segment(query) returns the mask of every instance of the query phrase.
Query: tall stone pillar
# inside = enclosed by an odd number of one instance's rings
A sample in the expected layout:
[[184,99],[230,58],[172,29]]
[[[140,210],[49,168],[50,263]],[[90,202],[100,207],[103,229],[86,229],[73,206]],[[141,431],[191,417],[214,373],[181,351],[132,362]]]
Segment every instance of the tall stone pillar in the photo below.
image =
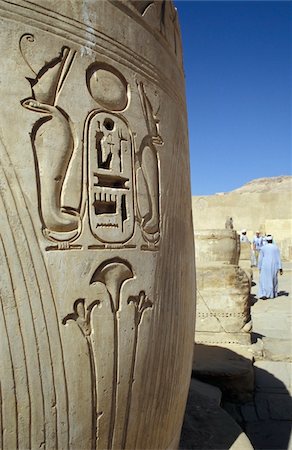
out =
[[91,0],[58,1],[48,0],[0,0],[1,92],[0,165],[0,254],[1,266],[0,289],[0,446],[3,450],[20,449],[175,449],[178,444],[191,371],[194,325],[194,262],[186,114],[180,37],[176,12],[171,2]]

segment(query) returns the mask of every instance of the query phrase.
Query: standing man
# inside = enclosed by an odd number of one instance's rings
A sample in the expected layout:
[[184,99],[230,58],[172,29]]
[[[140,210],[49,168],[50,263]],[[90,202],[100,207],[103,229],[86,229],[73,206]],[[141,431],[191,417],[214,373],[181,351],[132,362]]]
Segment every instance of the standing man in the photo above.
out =
[[283,274],[281,261],[280,254],[278,247],[273,243],[273,238],[270,234],[267,237],[267,244],[262,247],[259,254],[258,266],[260,271],[259,288],[258,297],[264,299],[277,297],[278,285],[278,273],[279,271],[281,276]]
[[256,231],[256,233],[254,237],[252,242],[253,246],[253,251],[255,256],[255,260],[253,265],[257,266],[258,262],[258,259],[260,251],[263,245],[263,239],[261,235],[260,237],[260,232],[258,231]]
[[247,242],[245,243],[250,243],[250,242],[247,236],[247,230],[245,229],[244,228],[241,232],[240,238],[240,242],[242,243]]

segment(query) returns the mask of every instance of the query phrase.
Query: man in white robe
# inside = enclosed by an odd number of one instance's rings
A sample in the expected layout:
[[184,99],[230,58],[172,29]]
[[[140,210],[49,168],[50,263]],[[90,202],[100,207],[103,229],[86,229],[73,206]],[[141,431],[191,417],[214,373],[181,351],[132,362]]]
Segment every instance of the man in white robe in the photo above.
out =
[[271,235],[267,235],[267,244],[262,247],[259,254],[258,267],[260,271],[259,288],[258,297],[264,299],[277,297],[278,285],[278,271],[282,276],[282,267],[279,249],[274,243],[273,245],[273,239]]
[[258,259],[260,251],[263,245],[263,239],[261,235],[260,237],[260,231],[256,231],[256,233],[253,239],[253,243],[252,241],[253,246],[253,250],[255,258],[255,262],[254,266],[257,266],[258,262]]
[[244,228],[241,232],[240,238],[240,242],[246,243],[250,243],[250,242],[247,236],[247,230],[245,229]]

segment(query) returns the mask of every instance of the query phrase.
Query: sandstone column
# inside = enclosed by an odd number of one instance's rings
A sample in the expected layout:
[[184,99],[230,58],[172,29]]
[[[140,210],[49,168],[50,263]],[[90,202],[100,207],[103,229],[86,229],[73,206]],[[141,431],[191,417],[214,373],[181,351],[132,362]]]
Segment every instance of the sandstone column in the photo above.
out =
[[57,1],[0,0],[1,90],[0,169],[0,241],[1,263],[0,292],[0,446],[3,450],[20,449],[175,449],[178,443],[186,400],[191,369],[194,327],[194,263],[186,115],[180,37],[176,13],[171,2],[91,0]]

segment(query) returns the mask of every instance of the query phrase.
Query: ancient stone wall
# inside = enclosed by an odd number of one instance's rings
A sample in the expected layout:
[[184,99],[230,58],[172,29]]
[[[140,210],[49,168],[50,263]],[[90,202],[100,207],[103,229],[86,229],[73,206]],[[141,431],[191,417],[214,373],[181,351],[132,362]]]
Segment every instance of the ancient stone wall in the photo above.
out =
[[282,258],[292,260],[292,177],[284,177],[281,183],[281,176],[277,185],[273,179],[265,179],[266,183],[263,189],[259,183],[254,182],[254,189],[252,183],[244,189],[235,191],[229,193],[206,196],[193,196],[192,201],[194,228],[196,230],[204,229],[207,222],[210,229],[223,228],[227,217],[232,216],[234,227],[239,233],[242,228],[247,229],[247,235],[251,241],[258,228],[263,233],[272,234],[281,251]]

